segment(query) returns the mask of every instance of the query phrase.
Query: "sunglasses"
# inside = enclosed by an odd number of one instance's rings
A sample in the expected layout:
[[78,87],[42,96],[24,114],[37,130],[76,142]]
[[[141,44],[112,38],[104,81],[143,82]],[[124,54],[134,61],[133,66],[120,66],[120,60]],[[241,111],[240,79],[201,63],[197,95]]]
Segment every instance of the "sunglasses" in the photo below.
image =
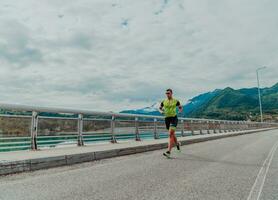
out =
[[166,92],[166,95],[172,94],[170,92]]

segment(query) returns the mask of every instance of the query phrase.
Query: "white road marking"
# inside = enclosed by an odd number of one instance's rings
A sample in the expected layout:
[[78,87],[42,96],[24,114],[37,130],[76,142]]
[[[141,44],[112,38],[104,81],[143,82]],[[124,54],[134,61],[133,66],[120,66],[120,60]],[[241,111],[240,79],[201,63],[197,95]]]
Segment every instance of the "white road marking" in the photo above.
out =
[[263,164],[260,170],[252,187],[248,197],[247,200],[259,200],[260,198],[267,174],[271,163],[275,152],[278,146],[278,140],[273,146]]
[[278,146],[277,144],[275,148],[273,151],[267,166],[265,175],[264,175],[262,184],[261,185],[257,199],[258,200],[259,200],[261,195],[262,191],[265,181],[267,174],[269,170],[270,165],[273,159],[273,157]]

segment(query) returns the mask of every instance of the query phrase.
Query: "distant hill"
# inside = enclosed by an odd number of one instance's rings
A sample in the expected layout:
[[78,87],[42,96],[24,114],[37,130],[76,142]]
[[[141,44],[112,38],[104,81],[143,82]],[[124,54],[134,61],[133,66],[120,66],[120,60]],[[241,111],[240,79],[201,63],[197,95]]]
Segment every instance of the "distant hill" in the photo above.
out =
[[182,116],[189,117],[190,117],[192,113],[193,113],[212,99],[218,95],[221,90],[217,90],[219,89],[215,90],[214,91],[201,94],[189,100],[183,107],[183,111]]
[[[247,120],[259,120],[259,110],[257,88],[243,89],[235,90],[231,88],[226,88],[221,91],[213,98],[205,104],[199,107],[198,109],[191,113],[191,117],[217,118],[222,119]],[[261,89],[262,95],[262,105],[263,109],[266,119],[272,119],[278,117],[278,83],[273,86],[273,87]]]
[[[257,88],[245,88],[236,90],[232,88],[228,87],[222,90],[218,89],[212,92],[205,93],[197,96],[188,101],[184,106],[184,111],[181,116],[187,117],[208,118],[220,119],[241,120],[252,120],[257,121],[259,118],[258,92]],[[272,120],[278,120],[278,83],[273,86],[269,88],[265,88],[261,89],[262,99],[262,103],[264,114],[265,119]],[[144,109],[122,111],[123,113],[144,114],[160,115],[156,108],[158,108],[157,104],[152,105],[154,106],[143,108]]]

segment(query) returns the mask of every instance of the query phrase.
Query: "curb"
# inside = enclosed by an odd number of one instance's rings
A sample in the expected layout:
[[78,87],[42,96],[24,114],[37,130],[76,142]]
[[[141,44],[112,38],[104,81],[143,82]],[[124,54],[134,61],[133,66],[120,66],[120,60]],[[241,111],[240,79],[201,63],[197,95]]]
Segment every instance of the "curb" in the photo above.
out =
[[[122,148],[118,149],[99,151],[92,152],[86,153],[65,155],[61,156],[50,157],[31,159],[19,161],[12,161],[0,163],[0,175],[6,175],[18,173],[27,172],[43,169],[46,169],[56,167],[71,165],[85,162],[89,162],[99,160],[116,157],[140,153],[162,149],[167,148],[168,142],[161,142],[161,143],[142,146]],[[224,135],[219,135],[211,133],[211,137],[197,138],[193,138],[189,140],[182,140],[180,141],[182,145],[185,145],[197,143],[224,138],[231,137],[248,134],[260,132],[271,130],[274,128],[268,129],[252,130],[240,132],[231,132]]]

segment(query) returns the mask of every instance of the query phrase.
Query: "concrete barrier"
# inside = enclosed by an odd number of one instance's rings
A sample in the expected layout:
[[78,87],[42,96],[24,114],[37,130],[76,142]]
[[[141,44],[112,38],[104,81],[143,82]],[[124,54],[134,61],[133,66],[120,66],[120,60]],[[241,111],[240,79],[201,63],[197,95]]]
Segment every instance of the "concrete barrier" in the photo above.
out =
[[66,164],[69,165],[85,162],[87,162],[94,161],[95,159],[95,154],[94,152],[92,153],[85,153],[70,155],[66,155]]

